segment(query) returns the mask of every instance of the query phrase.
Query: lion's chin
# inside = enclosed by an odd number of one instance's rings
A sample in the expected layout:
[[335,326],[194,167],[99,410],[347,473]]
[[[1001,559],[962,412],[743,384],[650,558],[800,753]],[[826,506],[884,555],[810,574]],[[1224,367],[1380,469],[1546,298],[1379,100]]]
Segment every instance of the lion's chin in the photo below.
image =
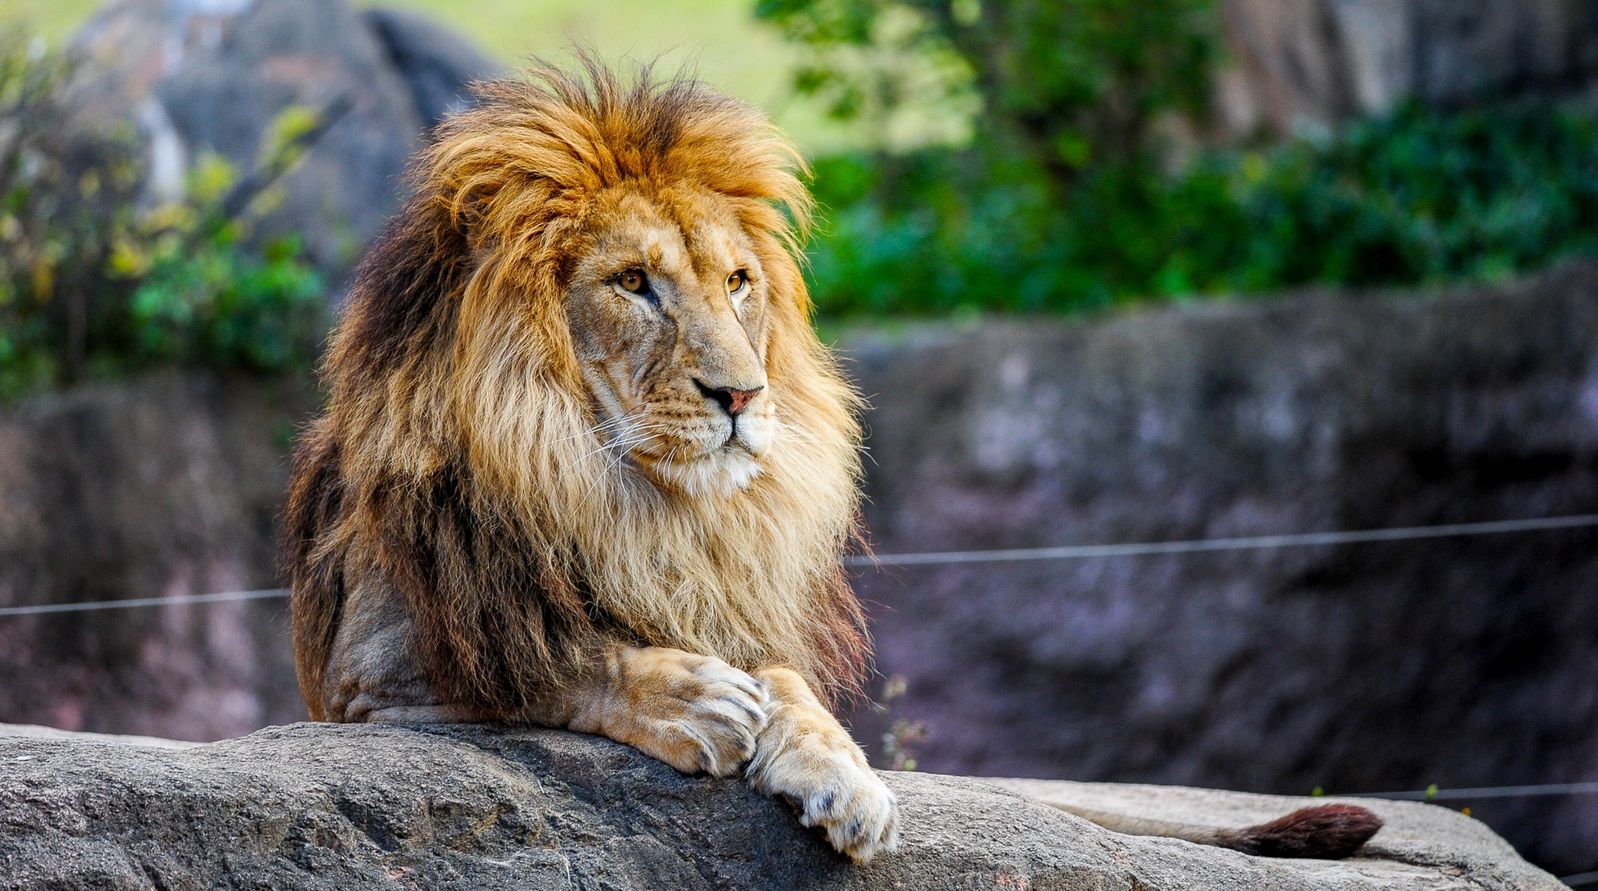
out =
[[664,487],[679,491],[690,497],[727,497],[745,490],[763,470],[756,458],[741,448],[724,448],[700,457],[685,461],[652,464],[648,470]]

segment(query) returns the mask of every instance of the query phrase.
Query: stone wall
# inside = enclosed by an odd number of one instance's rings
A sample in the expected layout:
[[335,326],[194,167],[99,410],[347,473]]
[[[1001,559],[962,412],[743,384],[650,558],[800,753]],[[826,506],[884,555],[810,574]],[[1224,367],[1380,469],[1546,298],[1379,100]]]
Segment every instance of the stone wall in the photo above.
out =
[[[134,599],[269,587],[275,583],[274,529],[287,475],[286,444],[317,398],[309,385],[171,375],[38,398],[0,413],[0,606]],[[0,617],[0,720],[190,739],[217,739],[305,717],[294,679],[284,601],[269,600]]]

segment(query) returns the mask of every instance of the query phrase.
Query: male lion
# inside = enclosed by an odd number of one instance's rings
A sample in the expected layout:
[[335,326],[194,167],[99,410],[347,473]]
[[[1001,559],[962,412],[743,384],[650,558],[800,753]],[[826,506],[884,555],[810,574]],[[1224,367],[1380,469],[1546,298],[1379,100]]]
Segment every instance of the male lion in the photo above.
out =
[[796,153],[756,111],[689,81],[626,83],[591,61],[583,78],[539,68],[530,80],[479,84],[477,106],[446,121],[412,170],[416,193],[363,262],[324,364],[331,403],[298,444],[286,519],[285,562],[292,583],[297,670],[312,717],[331,721],[506,721],[570,728],[620,740],[687,773],[746,776],[756,789],[795,801],[804,824],[822,826],[834,847],[861,863],[898,844],[897,802],[826,705],[859,689],[866,651],[861,612],[839,563],[858,511],[858,400],[815,335],[794,249],[810,208]]

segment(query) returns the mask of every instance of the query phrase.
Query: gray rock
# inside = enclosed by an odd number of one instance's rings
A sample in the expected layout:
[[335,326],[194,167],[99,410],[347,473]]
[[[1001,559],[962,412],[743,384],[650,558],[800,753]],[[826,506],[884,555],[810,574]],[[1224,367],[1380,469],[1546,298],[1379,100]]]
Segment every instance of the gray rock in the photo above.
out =
[[[1480,824],[1438,807],[1367,801],[1389,822],[1368,857],[1343,862],[1266,860],[1176,841],[1115,835],[981,780],[902,773],[886,775],[903,808],[905,847],[863,869],[846,864],[779,803],[754,794],[740,781],[687,778],[629,748],[594,737],[526,728],[301,725],[266,729],[239,740],[177,749],[112,738],[0,736],[0,886],[19,889],[234,888],[689,889],[1075,889],[1331,890],[1415,888],[1534,891],[1561,887],[1552,878],[1530,867]],[[1031,791],[1054,797],[1082,796],[1156,815],[1251,821],[1272,816],[1302,801],[1176,789],[1052,785]]]
[[[1592,513],[1598,506],[1598,268],[1584,264],[1519,284],[1420,299],[1387,295],[1311,295],[1270,303],[1216,303],[1132,313],[1087,324],[1041,321],[857,337],[847,343],[862,390],[871,395],[867,519],[878,553],[1196,539]],[[879,671],[908,681],[889,718],[927,723],[918,765],[938,772],[1170,783],[1286,793],[1347,792],[1565,782],[1598,777],[1598,529],[1471,538],[1063,561],[859,570],[856,585],[871,608]],[[1569,796],[1462,801],[1536,863],[1571,874],[1598,864],[1598,797]],[[854,719],[862,740],[879,740],[885,719],[864,708]]]

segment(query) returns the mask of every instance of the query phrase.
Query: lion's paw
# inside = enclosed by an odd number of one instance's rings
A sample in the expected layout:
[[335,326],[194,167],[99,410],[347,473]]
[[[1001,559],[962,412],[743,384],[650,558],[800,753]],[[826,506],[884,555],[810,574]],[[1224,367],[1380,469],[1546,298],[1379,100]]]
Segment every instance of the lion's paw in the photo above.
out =
[[899,844],[898,807],[895,795],[869,766],[853,740],[825,740],[831,734],[787,734],[780,718],[768,725],[747,774],[756,790],[790,801],[798,811],[803,826],[823,828],[831,845],[857,863],[868,863],[876,854],[894,851]]
[[835,770],[805,785],[809,786],[802,796],[797,796],[801,825],[823,827],[832,846],[858,863],[867,863],[879,852],[891,852],[898,847],[898,807],[896,797],[873,771],[839,758]]
[[756,752],[757,740],[767,721],[765,688],[752,677],[721,660],[667,648],[637,648],[623,655],[619,665],[619,707],[595,721],[574,720],[572,729],[596,731],[628,744],[686,774],[703,773],[719,777],[735,776]]

